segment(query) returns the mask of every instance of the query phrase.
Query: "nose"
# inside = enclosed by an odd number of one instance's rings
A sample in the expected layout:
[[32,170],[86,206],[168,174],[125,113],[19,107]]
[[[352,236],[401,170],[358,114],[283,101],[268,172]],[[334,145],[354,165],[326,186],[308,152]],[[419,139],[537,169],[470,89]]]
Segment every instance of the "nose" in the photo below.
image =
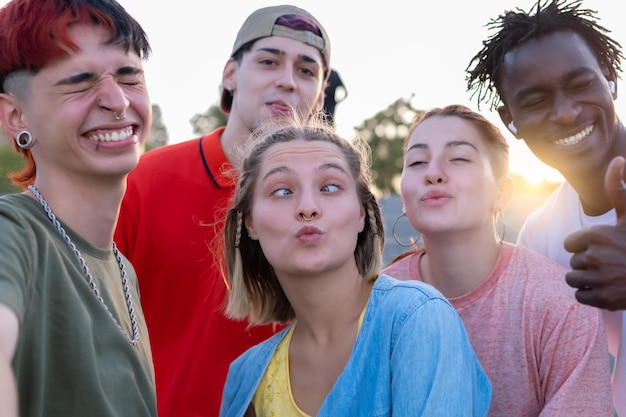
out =
[[559,123],[566,124],[574,123],[581,110],[581,106],[571,97],[560,91],[555,94],[554,104],[552,112],[552,120]]
[[289,65],[285,65],[285,67],[280,70],[278,77],[276,81],[276,86],[280,88],[292,91],[296,89],[296,86],[294,74],[295,68]]
[[427,182],[430,184],[436,184],[443,183],[443,177],[439,175],[434,175],[436,176],[427,176]]
[[123,114],[129,105],[129,101],[124,90],[113,77],[106,77],[100,82],[97,102],[98,106],[106,110],[111,111],[119,115]]
[[314,219],[319,217],[320,213],[320,209],[317,203],[314,192],[305,191],[300,194],[300,198],[298,203],[298,207],[296,211],[296,216],[299,220],[310,221]]
[[428,168],[425,174],[425,180],[427,184],[431,185],[435,184],[439,184],[447,182],[447,177],[443,169],[439,165],[436,161],[432,160],[428,163]]

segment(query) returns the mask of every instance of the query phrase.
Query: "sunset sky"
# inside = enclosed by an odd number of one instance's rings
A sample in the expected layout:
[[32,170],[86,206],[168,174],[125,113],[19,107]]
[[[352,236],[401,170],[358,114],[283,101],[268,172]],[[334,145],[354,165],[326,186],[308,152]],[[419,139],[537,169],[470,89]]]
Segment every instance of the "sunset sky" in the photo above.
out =
[[[336,121],[339,132],[349,137],[355,127],[399,98],[415,95],[413,102],[420,110],[455,103],[465,104],[477,109],[465,87],[465,68],[489,32],[483,25],[506,9],[518,7],[527,10],[536,3],[530,0],[451,0],[408,2],[401,0],[388,0],[376,2],[352,2],[333,0],[298,0],[289,2],[313,13],[325,27],[331,39],[332,49],[332,67],[338,70],[348,89],[348,98],[337,107]],[[229,55],[237,31],[249,13],[261,6],[286,3],[282,1],[243,0],[214,2],[193,0],[160,1],[120,0],[121,4],[141,23],[150,38],[153,54],[145,66],[152,101],[161,107],[171,143],[193,138],[190,120],[194,114],[201,113],[217,102],[222,70]],[[506,133],[511,145],[511,169],[535,180],[545,177],[560,179],[558,174],[536,160],[523,143],[510,136],[495,113],[482,106],[480,111]],[[603,25],[612,31],[611,36],[626,46],[626,30],[619,0],[584,0],[583,6],[597,11]],[[619,114],[626,118],[626,109],[619,99],[616,103]]]

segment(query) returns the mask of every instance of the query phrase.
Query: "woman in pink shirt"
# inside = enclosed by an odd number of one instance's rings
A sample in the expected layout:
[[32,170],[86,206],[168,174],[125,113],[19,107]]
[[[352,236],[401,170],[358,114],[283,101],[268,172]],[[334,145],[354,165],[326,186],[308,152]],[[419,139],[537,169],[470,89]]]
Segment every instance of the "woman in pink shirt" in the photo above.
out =
[[498,129],[481,115],[463,106],[452,105],[430,111],[414,119],[405,144],[405,156],[401,182],[401,194],[406,217],[422,237],[424,246],[399,256],[384,272],[398,279],[419,280],[433,285],[448,298],[464,322],[472,344],[493,386],[493,396],[489,416],[612,416],[610,370],[605,334],[599,311],[578,303],[564,278],[566,270],[555,262],[524,247],[506,243],[497,231],[500,215],[510,202],[514,185],[508,174],[508,144]]

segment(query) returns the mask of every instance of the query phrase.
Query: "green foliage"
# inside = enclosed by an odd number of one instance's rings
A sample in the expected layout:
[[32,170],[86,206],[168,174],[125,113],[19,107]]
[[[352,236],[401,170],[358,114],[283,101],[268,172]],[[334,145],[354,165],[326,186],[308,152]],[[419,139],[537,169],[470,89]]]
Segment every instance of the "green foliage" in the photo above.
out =
[[162,118],[162,112],[160,106],[153,104],[152,109],[153,116],[152,121],[149,137],[146,144],[146,151],[160,147],[164,146],[168,143],[169,139],[169,135]]
[[23,161],[21,156],[13,150],[11,145],[4,144],[0,144],[0,194],[13,193],[21,191],[19,188],[13,185],[7,176],[8,173],[17,171],[22,168]]
[[218,105],[212,105],[206,112],[194,115],[191,120],[191,125],[192,123],[194,134],[203,135],[211,132],[217,128],[223,126],[225,126],[228,119],[228,115],[222,112]]
[[371,118],[365,120],[361,125],[356,127],[358,134],[368,142],[372,150],[372,161],[371,166],[374,185],[380,192],[386,195],[391,194],[399,194],[399,179],[403,165],[403,144],[411,123],[416,114],[423,113],[423,110],[417,110],[411,105],[410,100],[400,98],[385,109]]

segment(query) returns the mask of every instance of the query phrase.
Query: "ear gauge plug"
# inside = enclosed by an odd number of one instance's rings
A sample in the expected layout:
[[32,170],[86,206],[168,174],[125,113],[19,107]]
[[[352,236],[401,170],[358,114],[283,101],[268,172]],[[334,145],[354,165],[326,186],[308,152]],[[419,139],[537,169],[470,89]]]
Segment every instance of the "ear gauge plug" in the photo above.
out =
[[611,80],[612,81],[608,81],[608,83],[609,89],[612,95],[615,95],[616,93],[616,86],[615,82]]
[[512,134],[517,135],[518,131],[512,120],[507,126],[507,127]]

